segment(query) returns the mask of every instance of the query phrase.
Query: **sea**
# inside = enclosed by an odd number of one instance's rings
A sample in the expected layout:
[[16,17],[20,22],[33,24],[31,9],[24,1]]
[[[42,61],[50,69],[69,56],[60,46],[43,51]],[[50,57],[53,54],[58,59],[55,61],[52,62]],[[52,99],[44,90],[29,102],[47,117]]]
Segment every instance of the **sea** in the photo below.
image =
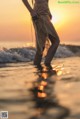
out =
[[38,68],[33,65],[33,62],[36,51],[36,49],[32,43],[28,42],[0,42],[0,118],[13,119],[80,119],[80,45],[78,44],[62,44],[59,46],[54,58],[53,57],[52,64],[53,70],[47,70],[43,63],[45,59],[44,57],[42,64],[43,68],[41,69]]

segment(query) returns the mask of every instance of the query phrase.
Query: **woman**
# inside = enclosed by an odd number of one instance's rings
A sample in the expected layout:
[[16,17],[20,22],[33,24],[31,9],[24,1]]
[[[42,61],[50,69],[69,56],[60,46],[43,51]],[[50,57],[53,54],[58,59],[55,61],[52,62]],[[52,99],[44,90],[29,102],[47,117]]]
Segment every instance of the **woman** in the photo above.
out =
[[51,45],[49,49],[48,50],[45,60],[44,64],[49,68],[51,68],[51,62],[54,56],[59,44],[59,38],[55,29],[50,20],[51,20],[52,16],[49,9],[48,4],[49,0],[34,0],[34,5],[33,10],[28,1],[29,0],[22,0],[25,5],[29,11],[31,15],[35,30],[36,36],[36,40],[37,50],[34,61],[34,65],[40,66],[40,64],[42,59],[43,53],[45,46],[47,40],[49,39],[51,43]]

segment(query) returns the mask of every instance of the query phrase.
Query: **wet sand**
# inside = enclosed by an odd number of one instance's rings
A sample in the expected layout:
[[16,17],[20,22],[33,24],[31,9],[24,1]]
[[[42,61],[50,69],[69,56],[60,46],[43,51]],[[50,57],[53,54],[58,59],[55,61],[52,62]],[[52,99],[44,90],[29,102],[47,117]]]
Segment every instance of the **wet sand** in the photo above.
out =
[[46,71],[44,66],[44,68],[43,71],[40,70],[36,68],[32,65],[32,62],[28,63],[20,63],[4,64],[0,64],[0,111],[8,111],[9,113],[9,119],[80,119],[80,58],[78,57],[73,57],[71,58],[58,58],[53,60],[53,63],[52,61],[54,71]]

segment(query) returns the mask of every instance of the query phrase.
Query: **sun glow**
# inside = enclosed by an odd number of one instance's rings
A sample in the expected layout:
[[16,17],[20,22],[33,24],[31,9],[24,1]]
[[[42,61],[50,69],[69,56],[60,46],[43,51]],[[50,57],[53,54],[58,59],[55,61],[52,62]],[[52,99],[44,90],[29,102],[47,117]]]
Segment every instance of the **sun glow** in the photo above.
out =
[[61,19],[60,15],[58,14],[52,14],[52,20],[51,21],[55,24],[57,24]]
[[[32,42],[32,38],[31,25],[31,19],[30,14],[22,2],[23,1],[18,0],[14,0],[12,1],[9,0],[5,1],[0,1],[0,33],[0,42],[1,40],[8,41],[24,41],[22,40]],[[80,41],[77,39],[80,39],[80,32],[79,34],[80,28],[80,17],[79,13],[80,9],[80,4],[75,4],[75,6],[70,4],[60,4],[55,0],[49,0],[49,5],[50,11],[52,15],[53,16],[51,21],[59,35],[63,42],[66,41]],[[34,40],[35,42],[35,34],[33,29],[33,34]],[[29,2],[32,0],[28,0]]]
[[58,29],[59,29],[63,26],[65,25],[67,18],[66,20],[66,16],[64,12],[63,13],[60,11],[56,10],[52,12],[52,20],[51,20],[54,26]]

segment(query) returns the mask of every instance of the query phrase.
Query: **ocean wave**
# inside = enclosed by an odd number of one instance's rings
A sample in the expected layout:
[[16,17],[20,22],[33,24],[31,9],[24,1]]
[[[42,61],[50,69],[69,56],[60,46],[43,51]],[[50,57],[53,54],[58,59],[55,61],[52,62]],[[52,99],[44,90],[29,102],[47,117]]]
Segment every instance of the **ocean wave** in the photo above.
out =
[[0,63],[7,63],[20,62],[28,62],[34,59],[35,53],[36,52],[34,48],[17,48],[7,49],[5,48],[1,50],[0,53]]
[[[0,50],[0,63],[7,63],[22,62],[28,62],[33,60],[36,52],[36,49],[31,47],[24,47],[22,48],[14,48],[8,49],[4,48]],[[63,58],[68,57],[76,56],[77,53],[79,56],[80,51],[80,47],[75,46],[71,47],[73,46],[60,45],[58,48],[57,53],[56,51],[55,57],[59,58]]]

